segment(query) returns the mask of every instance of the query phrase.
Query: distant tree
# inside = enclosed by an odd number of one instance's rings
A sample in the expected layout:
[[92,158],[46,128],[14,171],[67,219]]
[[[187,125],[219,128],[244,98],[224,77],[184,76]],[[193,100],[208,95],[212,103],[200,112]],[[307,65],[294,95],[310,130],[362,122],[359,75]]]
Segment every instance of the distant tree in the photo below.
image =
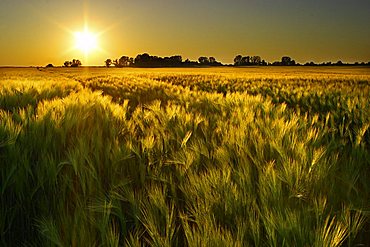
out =
[[241,65],[246,66],[246,65],[250,65],[251,61],[250,63],[251,59],[250,56],[245,56],[243,57],[242,57],[241,61]]
[[139,55],[141,54],[137,55],[136,60],[137,58],[140,62],[140,60],[145,61],[149,61],[150,59],[150,55],[147,53],[142,53],[144,54]]
[[150,63],[151,57],[148,53],[145,53],[137,55],[135,59],[134,60],[135,66],[142,67],[150,66]]
[[112,60],[111,59],[107,59],[106,61],[105,59],[105,65],[108,69],[111,65],[112,63]]
[[115,67],[119,67],[119,64],[118,59],[114,59],[112,62],[112,63]]
[[341,66],[344,65],[343,62],[339,60],[336,64],[337,66]]
[[291,58],[287,56],[283,56],[281,59],[281,65],[287,66],[290,65],[291,61]]
[[210,57],[208,58],[209,62],[209,65],[212,66],[221,66],[222,64],[222,63],[217,61],[215,57]]
[[123,56],[118,60],[119,66],[120,67],[125,67],[132,66],[134,61],[133,58],[131,58],[127,56]]
[[216,63],[217,62],[215,57],[209,57],[209,63],[212,64]]
[[250,57],[250,63],[253,65],[260,65],[261,63],[261,57],[259,56],[254,56]]
[[72,61],[65,61],[64,64],[65,67],[70,67],[72,63],[70,62]]
[[182,61],[182,56],[180,55],[174,55],[176,56],[171,56],[170,58],[171,64],[175,66],[177,65],[181,65]]
[[247,56],[237,55],[234,59],[234,65],[236,66],[240,66],[257,65],[268,65],[268,63],[264,60],[262,60],[260,56]]
[[281,65],[286,66],[292,66],[296,64],[295,60],[292,60],[291,57],[287,56],[283,56],[281,59]]
[[199,57],[198,60],[201,65],[208,65],[210,62],[208,58],[203,56],[201,57]]
[[82,65],[81,61],[77,59],[73,59],[72,61],[65,61],[64,64],[65,67],[78,67]]
[[73,59],[71,65],[69,66],[74,67],[78,67],[82,65],[81,61],[77,59]]
[[53,64],[49,64],[45,66],[47,67],[45,68],[51,68],[55,66]]
[[175,56],[160,58],[162,57],[155,57],[157,56],[152,57],[152,61],[151,61],[155,66],[164,67],[173,67],[182,66],[182,56],[178,55],[173,55]]
[[242,62],[242,55],[237,55],[234,59],[234,66],[240,66]]

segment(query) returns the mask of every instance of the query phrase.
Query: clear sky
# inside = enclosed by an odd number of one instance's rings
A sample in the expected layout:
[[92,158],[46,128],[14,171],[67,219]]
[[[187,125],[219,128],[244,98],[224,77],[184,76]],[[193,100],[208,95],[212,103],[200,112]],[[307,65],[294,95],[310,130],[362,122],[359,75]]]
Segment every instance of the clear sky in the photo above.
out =
[[[196,60],[200,56],[212,56],[225,63],[231,63],[235,55],[258,55],[270,62],[278,60],[283,56],[287,55],[302,63],[308,61],[320,62],[327,61],[370,61],[370,0],[364,0],[98,0],[0,0],[0,66],[9,65],[45,65],[49,63],[61,66],[65,60],[80,59],[84,65],[103,65],[106,58],[118,58],[123,55],[134,56],[144,52],[160,56],[182,55],[184,59]],[[87,55],[75,48],[74,32],[83,30],[86,22],[90,31],[98,35],[98,48]]]

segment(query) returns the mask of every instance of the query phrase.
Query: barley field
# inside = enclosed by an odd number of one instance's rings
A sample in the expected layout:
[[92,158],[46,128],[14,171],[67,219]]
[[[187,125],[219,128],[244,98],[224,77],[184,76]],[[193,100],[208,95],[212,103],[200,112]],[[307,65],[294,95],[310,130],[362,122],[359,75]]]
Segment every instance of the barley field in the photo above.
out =
[[238,68],[224,67],[219,68],[146,69],[66,68],[37,69],[33,68],[0,68],[0,246],[249,246],[370,246],[370,67],[264,67]]

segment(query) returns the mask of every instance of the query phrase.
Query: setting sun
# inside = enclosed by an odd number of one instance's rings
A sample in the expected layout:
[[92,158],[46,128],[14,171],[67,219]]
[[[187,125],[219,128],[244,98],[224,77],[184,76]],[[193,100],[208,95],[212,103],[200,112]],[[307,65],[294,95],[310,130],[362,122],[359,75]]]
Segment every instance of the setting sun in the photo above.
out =
[[87,54],[96,49],[97,49],[97,35],[96,35],[92,33],[87,30],[82,31],[84,32],[76,32],[75,35],[76,49],[77,49]]

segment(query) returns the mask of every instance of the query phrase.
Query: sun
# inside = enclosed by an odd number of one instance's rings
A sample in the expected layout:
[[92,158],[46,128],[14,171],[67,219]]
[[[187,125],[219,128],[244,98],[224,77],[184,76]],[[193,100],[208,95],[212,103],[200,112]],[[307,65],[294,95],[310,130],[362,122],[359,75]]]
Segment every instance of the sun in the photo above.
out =
[[80,32],[76,32],[74,33],[75,39],[75,48],[85,53],[86,54],[88,54],[94,50],[98,48],[97,35],[93,33],[86,29],[84,31]]

